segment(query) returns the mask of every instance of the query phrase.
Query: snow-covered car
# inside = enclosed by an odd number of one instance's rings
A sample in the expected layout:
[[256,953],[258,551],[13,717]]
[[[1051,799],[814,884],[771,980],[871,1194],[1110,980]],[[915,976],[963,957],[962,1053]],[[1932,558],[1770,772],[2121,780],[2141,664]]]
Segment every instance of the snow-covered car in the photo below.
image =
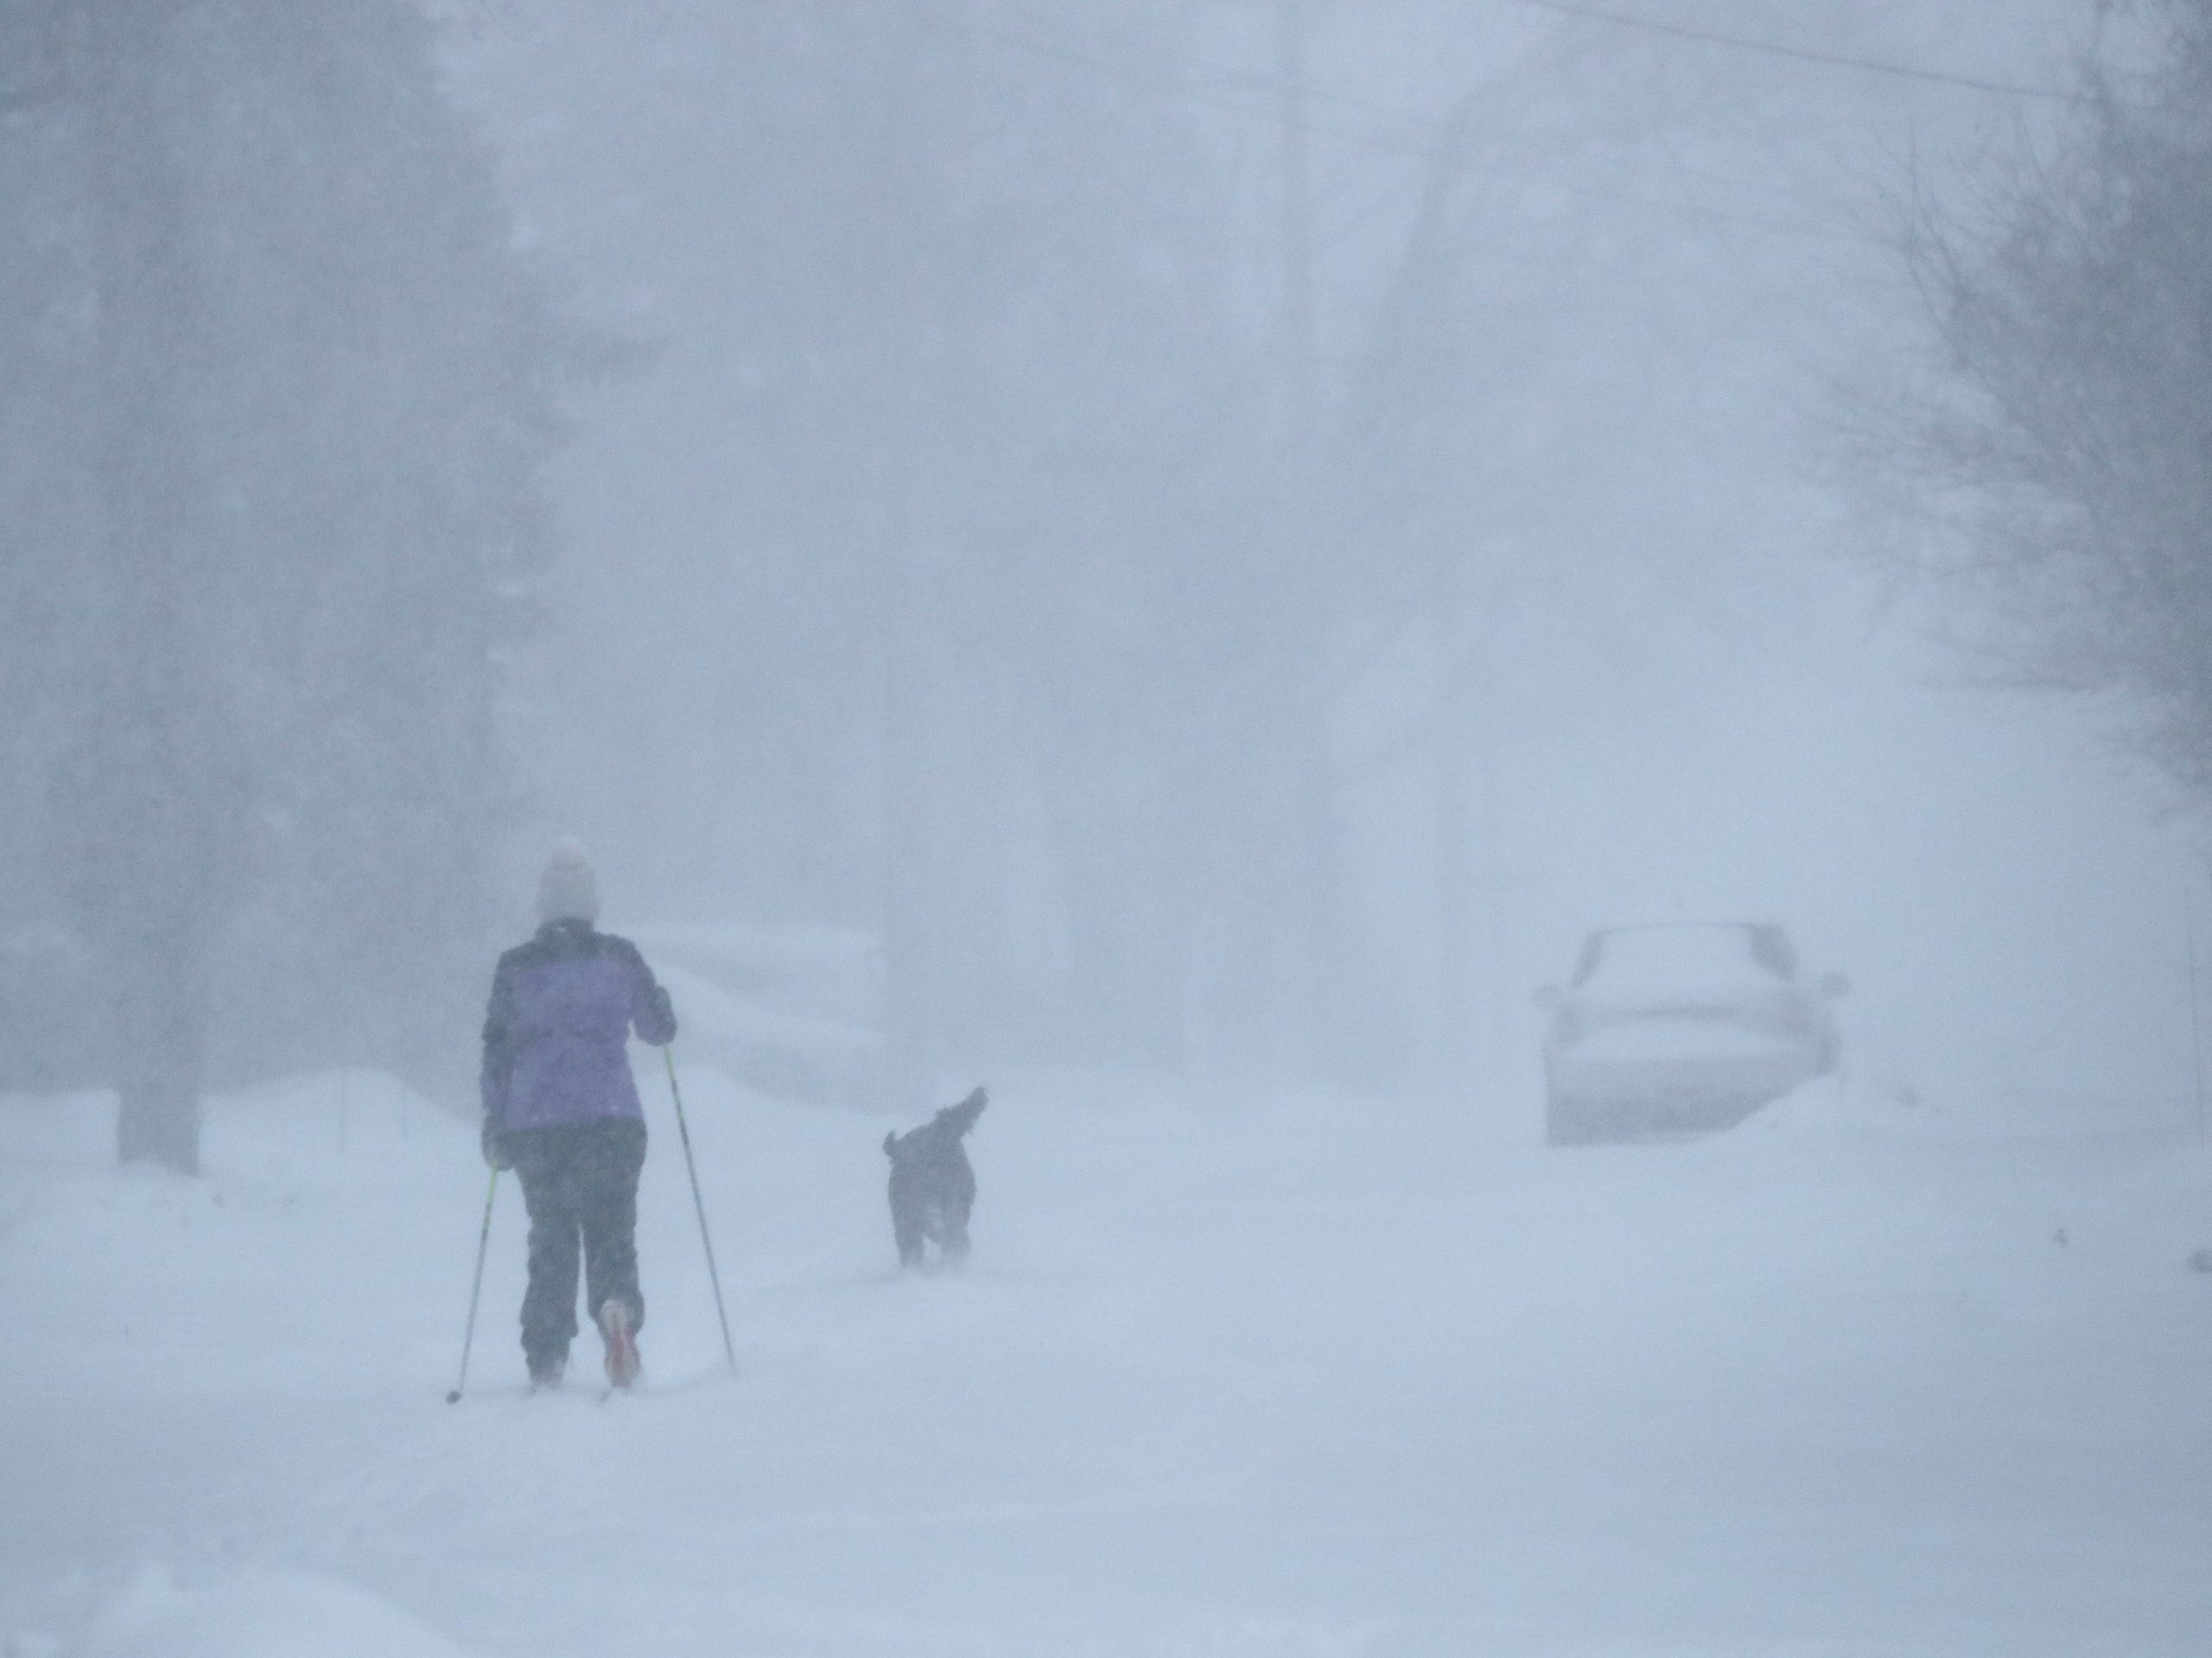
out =
[[1831,1003],[1848,992],[1848,980],[1832,972],[1807,983],[1788,934],[1772,924],[1705,922],[1616,927],[1590,935],[1567,988],[1545,987],[1535,998],[1550,1016],[1544,1043],[1548,1140],[1555,1145],[1725,1128],[1839,1063],[1839,1038]]
[[880,1093],[883,981],[880,948],[871,935],[849,930],[815,926],[698,924],[640,926],[628,932],[672,995],[680,1023],[679,1044],[683,1053],[763,1093],[790,1099],[853,1106],[871,1102]]

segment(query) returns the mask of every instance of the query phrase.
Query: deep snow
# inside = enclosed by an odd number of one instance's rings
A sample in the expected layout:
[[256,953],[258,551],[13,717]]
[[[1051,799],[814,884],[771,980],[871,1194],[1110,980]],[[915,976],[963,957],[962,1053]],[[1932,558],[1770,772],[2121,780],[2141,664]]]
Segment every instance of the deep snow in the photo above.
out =
[[699,1069],[684,1075],[744,1375],[727,1379],[665,1089],[641,1068],[657,1132],[643,1198],[649,1394],[600,1403],[586,1343],[563,1395],[526,1398],[512,1330],[522,1266],[518,1193],[503,1181],[470,1397],[448,1407],[484,1181],[472,1129],[372,1076],[315,1077],[213,1102],[201,1181],[108,1169],[111,1101],[0,1101],[0,1382],[10,1444],[0,1516],[0,1624],[22,1655],[594,1654],[1349,1655],[2200,1655],[2212,1648],[2211,1279],[2183,1266],[2212,1236],[2212,1159],[2158,1136],[1996,1138],[1825,1083],[1709,1142],[1559,1153],[1484,1140],[1462,1113],[1305,1096],[1229,1097],[1103,1077],[1001,1081],[971,1147],[982,1183],[974,1267],[962,1278],[899,1279],[882,1207],[881,1120],[766,1101]]

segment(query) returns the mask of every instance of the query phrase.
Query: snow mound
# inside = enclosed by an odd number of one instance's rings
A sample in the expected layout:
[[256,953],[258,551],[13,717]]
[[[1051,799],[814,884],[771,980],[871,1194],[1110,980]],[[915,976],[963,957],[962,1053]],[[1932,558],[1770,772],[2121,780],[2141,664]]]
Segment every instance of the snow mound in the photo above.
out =
[[880,1034],[862,1027],[819,1016],[782,1011],[741,998],[702,975],[677,966],[661,966],[657,974],[675,999],[684,1034],[711,1047],[783,1045],[799,1051],[874,1051],[881,1046]]
[[387,1603],[334,1579],[267,1568],[244,1572],[200,1588],[181,1587],[168,1570],[156,1566],[143,1571],[97,1618],[86,1648],[86,1658],[469,1658],[468,1651]]
[[1946,1137],[1946,1126],[1936,1113],[1886,1089],[1860,1087],[1836,1076],[1815,1077],[1755,1113],[1721,1140],[1726,1144],[1823,1145],[1924,1140]]

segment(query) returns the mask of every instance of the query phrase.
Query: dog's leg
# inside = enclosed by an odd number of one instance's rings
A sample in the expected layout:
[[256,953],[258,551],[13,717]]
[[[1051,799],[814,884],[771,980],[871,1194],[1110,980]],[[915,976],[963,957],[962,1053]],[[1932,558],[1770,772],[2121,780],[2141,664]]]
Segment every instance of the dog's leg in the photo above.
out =
[[942,1257],[948,1265],[957,1266],[964,1262],[969,1252],[968,1225],[970,1201],[957,1197],[944,1207],[940,1243]]
[[925,1238],[921,1229],[912,1224],[905,1217],[894,1217],[894,1234],[901,1266],[909,1268],[918,1267],[925,1264]]
[[890,1207],[895,1242],[902,1267],[915,1268],[924,1262],[925,1227],[920,1205],[894,1180],[890,1193]]
[[946,1263],[956,1266],[964,1261],[969,1251],[969,1221],[976,1190],[972,1167],[963,1152],[956,1148],[954,1158],[946,1172],[941,1207],[943,1217],[941,1249]]

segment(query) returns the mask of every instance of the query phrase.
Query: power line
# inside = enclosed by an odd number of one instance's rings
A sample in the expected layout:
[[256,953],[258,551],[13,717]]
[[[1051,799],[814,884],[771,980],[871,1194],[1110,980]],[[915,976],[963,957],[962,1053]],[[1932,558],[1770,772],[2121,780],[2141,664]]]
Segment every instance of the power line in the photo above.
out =
[[2072,104],[2083,101],[2082,95],[2060,88],[1986,79],[1890,61],[1792,47],[1772,41],[1630,16],[1567,0],[1508,0],[1512,3],[1548,11],[1581,21],[1808,63],[2000,95]]
[[[1030,55],[1092,75],[1241,114],[1255,113],[1245,93],[1279,90],[1278,82],[1266,76],[1202,73],[1196,76],[1164,74],[1152,66],[1099,57],[1038,30],[1033,32],[954,16],[936,0],[861,0],[880,8],[919,13]],[[1853,241],[1858,239],[1834,228],[1742,210],[1710,206],[1684,199],[1667,200],[1613,187],[1542,177],[1533,181],[1566,195],[1621,202],[1665,213],[1732,224],[1802,239]],[[1429,139],[1405,137],[1316,119],[1309,114],[1300,124],[1302,131],[1336,142],[1431,165],[1446,161],[1457,146]],[[1312,102],[1335,105],[1417,130],[1436,130],[1435,117],[1317,89],[1310,97]],[[1500,140],[1508,149],[1534,150],[1525,141]]]

